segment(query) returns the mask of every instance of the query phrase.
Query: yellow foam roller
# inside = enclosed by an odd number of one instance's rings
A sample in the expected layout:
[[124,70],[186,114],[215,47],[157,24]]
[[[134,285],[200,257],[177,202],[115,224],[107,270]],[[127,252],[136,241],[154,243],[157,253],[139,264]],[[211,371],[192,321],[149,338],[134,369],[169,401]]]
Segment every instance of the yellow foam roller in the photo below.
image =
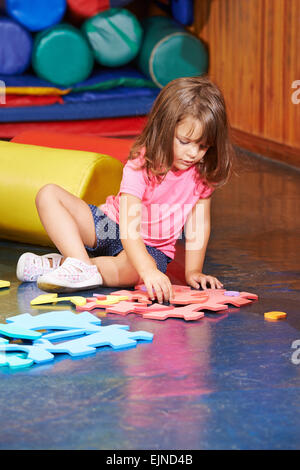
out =
[[108,155],[82,151],[59,149],[9,142],[0,142],[0,238],[27,243],[48,246],[52,245],[39,219],[35,204],[35,198],[39,189],[46,184],[55,183],[87,202],[98,206],[103,203],[108,195],[117,194],[121,182],[123,166],[120,161]]

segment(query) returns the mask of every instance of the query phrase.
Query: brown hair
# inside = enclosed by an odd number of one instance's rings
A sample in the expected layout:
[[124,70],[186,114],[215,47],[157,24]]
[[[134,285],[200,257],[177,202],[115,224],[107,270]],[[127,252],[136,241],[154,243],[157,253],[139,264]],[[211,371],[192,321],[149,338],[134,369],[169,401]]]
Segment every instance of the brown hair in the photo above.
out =
[[228,180],[232,167],[234,152],[229,137],[229,127],[224,98],[218,87],[206,76],[178,78],[168,83],[161,91],[155,101],[144,129],[137,138],[130,151],[129,159],[137,158],[142,148],[145,148],[145,162],[142,168],[146,168],[148,176],[151,179],[151,173],[160,181],[173,166],[173,142],[176,125],[189,115],[201,122],[203,133],[200,140],[209,147],[202,161],[197,164],[197,171],[199,176],[204,179],[207,183],[216,187],[222,185]]

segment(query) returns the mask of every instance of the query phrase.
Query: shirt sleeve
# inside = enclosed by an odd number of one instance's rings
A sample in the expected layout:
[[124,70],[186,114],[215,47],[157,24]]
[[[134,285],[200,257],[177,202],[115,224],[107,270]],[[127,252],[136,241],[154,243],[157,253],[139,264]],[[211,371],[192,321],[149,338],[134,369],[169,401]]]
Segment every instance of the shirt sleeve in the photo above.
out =
[[214,191],[214,188],[209,186],[206,184],[204,184],[203,187],[202,191],[200,195],[200,199],[205,199],[211,196]]
[[127,193],[135,196],[142,200],[146,189],[146,175],[145,177],[146,170],[142,170],[138,169],[141,164],[141,159],[135,159],[133,160],[129,160],[126,164],[123,169],[123,175],[120,187],[120,193]]

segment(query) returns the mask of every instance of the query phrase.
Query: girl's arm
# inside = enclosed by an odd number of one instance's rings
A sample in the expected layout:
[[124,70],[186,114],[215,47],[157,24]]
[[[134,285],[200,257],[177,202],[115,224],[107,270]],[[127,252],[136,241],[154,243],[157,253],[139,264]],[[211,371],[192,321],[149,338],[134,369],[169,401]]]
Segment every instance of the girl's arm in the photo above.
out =
[[144,242],[140,235],[140,228],[142,207],[141,200],[137,197],[126,193],[122,193],[120,199],[119,223],[120,227],[120,237],[124,249],[130,262],[136,270],[143,281],[152,300],[156,295],[159,302],[168,301],[172,295],[172,287],[169,278],[158,269],[154,260],[147,250]]
[[209,283],[211,288],[221,288],[223,286],[218,279],[212,276],[206,275],[202,272],[207,246],[210,234],[210,216],[211,198],[199,199],[187,219],[185,226],[186,249],[185,254],[185,271],[186,283],[197,289],[201,286],[205,290],[207,283]]

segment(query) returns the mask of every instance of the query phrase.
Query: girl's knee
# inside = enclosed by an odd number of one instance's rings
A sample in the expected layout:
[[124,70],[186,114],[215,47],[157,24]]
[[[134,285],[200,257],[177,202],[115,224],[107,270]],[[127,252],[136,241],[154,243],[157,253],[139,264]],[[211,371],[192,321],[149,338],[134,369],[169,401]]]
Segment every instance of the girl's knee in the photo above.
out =
[[49,204],[50,200],[57,197],[60,188],[57,184],[50,183],[41,187],[38,192],[36,196],[35,201],[36,206],[38,209],[42,207],[45,203]]

